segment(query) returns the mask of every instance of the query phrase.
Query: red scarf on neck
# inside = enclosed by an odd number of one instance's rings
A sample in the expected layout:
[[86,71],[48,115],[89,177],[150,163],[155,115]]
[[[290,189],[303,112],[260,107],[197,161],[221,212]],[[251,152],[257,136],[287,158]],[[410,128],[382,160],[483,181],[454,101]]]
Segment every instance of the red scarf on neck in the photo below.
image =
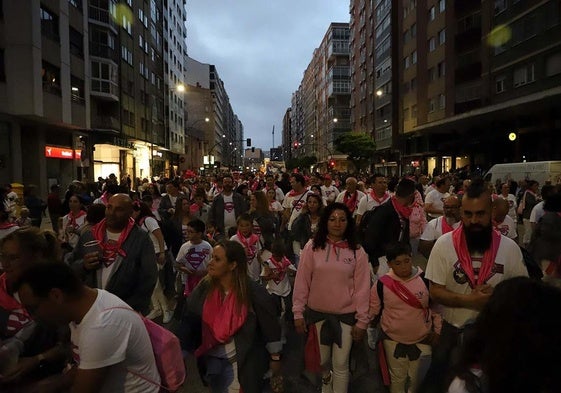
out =
[[239,240],[243,246],[246,252],[246,255],[248,259],[248,264],[251,264],[253,260],[255,257],[255,245],[259,240],[259,236],[253,233],[247,238],[238,230],[237,232],[237,236]]
[[86,213],[84,210],[80,210],[75,216],[71,210],[68,214],[69,221],[68,226],[70,226],[74,228],[78,228],[79,226],[77,223],[77,219],[86,215]]
[[442,216],[441,219],[441,227],[442,235],[443,235],[454,230],[454,228],[448,224],[445,218],[445,216]]
[[100,199],[104,205],[107,205],[108,204],[108,200],[109,198],[106,190],[101,196]]
[[406,206],[403,205],[398,202],[395,196],[394,195],[391,199],[392,204],[394,208],[398,214],[401,218],[408,219],[410,216],[412,212],[412,207]]
[[338,260],[339,254],[337,250],[338,249],[348,249],[349,247],[348,243],[346,240],[342,240],[335,242],[328,237],[327,240],[327,244],[332,247],[333,251],[337,257]]
[[24,308],[22,304],[18,302],[15,298],[8,293],[6,278],[6,274],[5,273],[0,276],[0,306],[12,316],[7,320],[6,329],[9,336],[11,336],[17,332],[31,321],[31,318],[29,314]]
[[460,226],[452,232],[452,240],[462,269],[468,278],[470,287],[474,288],[479,285],[485,284],[492,274],[492,270],[497,254],[501,239],[501,235],[495,230],[492,231],[492,238],[491,247],[485,251],[482,261],[477,280],[476,281],[470,253],[468,249],[463,227],[464,226]]
[[134,219],[129,218],[127,225],[122,231],[116,243],[110,243],[106,238],[106,219],[104,219],[92,228],[92,232],[95,240],[99,241],[103,252],[103,262],[105,267],[109,267],[115,260],[118,254],[119,255],[126,258],[126,252],[122,248],[123,243],[125,242],[135,225],[136,225]]
[[390,194],[386,191],[381,198],[378,198],[374,190],[371,190],[370,194],[373,200],[374,200],[380,205],[387,201],[390,197]]
[[350,193],[347,190],[344,195],[343,202],[349,209],[352,213],[356,209],[358,196],[358,191],[354,190],[356,191],[352,194],[352,197],[348,197]]
[[380,281],[403,301],[407,304],[414,308],[423,310],[425,315],[425,321],[429,321],[430,312],[428,308],[424,307],[418,298],[401,282],[388,275],[383,275],[385,276],[380,277]]
[[244,324],[246,320],[248,311],[246,306],[242,304],[241,308],[237,307],[236,297],[232,291],[227,294],[223,300],[219,289],[214,289],[206,298],[203,305],[202,316],[202,342],[195,352],[196,357],[203,355],[215,346],[229,342]]
[[273,265],[275,270],[276,276],[273,280],[276,284],[279,284],[284,278],[286,274],[288,268],[291,264],[290,260],[288,258],[284,257],[279,261],[277,261],[272,255],[269,260],[270,260]]
[[9,222],[4,222],[6,223],[0,224],[0,230],[8,229],[13,227],[17,226],[17,224]]
[[[6,273],[0,275],[0,307],[7,311],[11,311],[21,309],[23,309],[23,305],[17,301],[14,297],[8,294],[7,284],[6,277]],[[28,316],[27,312],[24,313]]]

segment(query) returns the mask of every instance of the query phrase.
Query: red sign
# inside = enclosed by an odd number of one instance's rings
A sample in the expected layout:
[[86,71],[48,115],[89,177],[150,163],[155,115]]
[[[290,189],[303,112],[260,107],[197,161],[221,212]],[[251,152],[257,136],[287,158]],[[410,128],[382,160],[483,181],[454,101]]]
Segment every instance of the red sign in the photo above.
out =
[[73,149],[48,146],[45,146],[45,156],[48,158],[71,159],[80,159],[81,155],[81,151],[77,149],[75,155]]

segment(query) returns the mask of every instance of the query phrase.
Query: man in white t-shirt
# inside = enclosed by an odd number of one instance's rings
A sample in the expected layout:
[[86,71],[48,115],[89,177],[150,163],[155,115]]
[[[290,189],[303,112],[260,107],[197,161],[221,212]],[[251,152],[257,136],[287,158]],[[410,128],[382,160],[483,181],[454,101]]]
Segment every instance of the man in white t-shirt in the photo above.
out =
[[234,185],[234,181],[231,175],[228,174],[223,176],[222,183],[223,189],[221,193],[214,198],[209,213],[209,221],[215,221],[221,233],[227,235],[230,228],[235,228],[237,217],[248,210],[247,204],[242,196],[238,193],[233,191]]
[[323,184],[321,187],[322,193],[325,197],[328,203],[333,203],[338,195],[339,195],[339,190],[333,184],[332,178],[330,174],[325,174],[323,178]]
[[548,199],[555,191],[555,187],[551,185],[547,184],[541,187],[541,195],[543,200],[538,203],[533,207],[531,211],[529,220],[533,230],[537,224],[544,215],[545,214],[544,205]]
[[266,182],[265,187],[266,192],[270,189],[276,190],[275,191],[275,200],[279,202],[280,203],[282,203],[284,199],[284,194],[282,190],[275,183],[275,178],[273,174],[267,174],[265,177]]
[[434,350],[431,366],[420,391],[446,391],[444,386],[450,369],[454,366],[453,361],[467,327],[474,322],[479,312],[489,300],[495,286],[502,281],[514,277],[528,275],[519,246],[512,240],[495,232],[492,226],[492,203],[491,196],[483,181],[477,180],[468,187],[462,199],[461,210],[462,226],[457,229],[442,236],[436,241],[429,258],[425,276],[430,282],[430,298],[443,306],[443,323],[440,344]]
[[68,324],[71,332],[71,341],[74,361],[71,370],[57,378],[49,381],[52,391],[68,391],[86,393],[100,392],[104,393],[115,392],[130,393],[134,392],[151,393],[159,392],[160,376],[156,365],[151,342],[143,320],[125,302],[107,291],[85,287],[68,265],[60,263],[36,264],[26,271],[21,280],[18,292],[23,305],[39,319],[61,326]]
[[360,200],[356,213],[356,218],[355,218],[357,227],[358,227],[363,216],[367,211],[372,210],[376,208],[384,203],[390,199],[390,195],[387,190],[387,181],[386,177],[380,174],[374,174],[370,179],[370,183],[372,188],[370,192],[366,193],[365,197]]
[[305,188],[305,179],[300,173],[291,174],[290,181],[293,190],[286,194],[282,205],[284,209],[281,228],[284,229],[285,227],[289,230],[291,230],[292,224],[296,218],[300,215],[302,209],[306,203],[307,194],[313,193]]
[[493,225],[495,229],[499,231],[503,235],[508,237],[511,239],[516,240],[517,236],[517,230],[516,225],[510,216],[508,216],[509,204],[507,200],[500,198],[498,198],[493,201],[493,210],[492,214],[493,220]]
[[425,198],[425,205],[424,207],[425,211],[431,219],[439,217],[443,215],[443,201],[449,194],[450,185],[451,183],[449,178],[445,177],[440,179],[436,182],[436,188],[428,193]]
[[340,193],[337,197],[335,201],[337,202],[344,203],[349,209],[354,216],[356,216],[358,210],[358,206],[360,202],[365,195],[363,192],[357,189],[357,179],[354,177],[348,177],[345,182],[346,186],[345,190]]
[[419,246],[419,250],[423,256],[428,259],[431,251],[437,239],[443,235],[457,228],[461,224],[460,207],[460,202],[457,195],[451,195],[445,199],[443,205],[444,215],[428,222],[420,238]]
[[501,185],[501,192],[498,196],[499,198],[507,200],[507,201],[509,205],[509,210],[508,214],[515,223],[517,222],[517,213],[516,211],[517,207],[517,203],[515,195],[511,194],[510,191],[510,187],[508,183],[504,183],[502,184]]

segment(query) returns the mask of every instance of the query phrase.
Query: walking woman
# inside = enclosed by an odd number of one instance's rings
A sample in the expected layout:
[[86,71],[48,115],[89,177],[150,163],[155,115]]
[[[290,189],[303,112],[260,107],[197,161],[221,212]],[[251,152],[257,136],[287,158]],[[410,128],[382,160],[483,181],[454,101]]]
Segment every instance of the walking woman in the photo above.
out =
[[187,231],[188,227],[188,224],[193,218],[190,212],[190,202],[186,197],[178,196],[176,202],[173,216],[169,219],[162,221],[162,229],[165,240],[172,252],[175,259],[182,244],[188,241]]
[[213,393],[237,392],[252,393],[261,393],[263,389],[263,377],[269,368],[276,377],[280,369],[281,334],[276,305],[263,286],[250,280],[247,271],[248,267],[245,250],[241,244],[233,241],[225,241],[214,247],[212,258],[208,266],[208,274],[189,296],[182,318],[181,330],[179,335],[184,349],[195,353],[201,366],[206,370],[205,377]]
[[310,239],[314,236],[317,231],[320,218],[324,208],[323,200],[321,196],[309,193],[306,199],[306,203],[302,212],[294,221],[292,225],[291,233],[293,241],[293,248],[295,255],[299,256],[303,248]]
[[86,212],[81,198],[76,194],[70,196],[68,204],[69,208],[69,213],[62,217],[61,220],[59,238],[63,245],[67,247],[71,252],[78,242],[81,232],[82,227],[86,224]]
[[309,333],[305,352],[310,353],[314,352],[312,346],[319,345],[320,362],[322,374],[322,392],[347,393],[349,379],[349,358],[352,341],[360,341],[364,336],[369,320],[368,315],[370,283],[370,274],[367,254],[357,243],[354,237],[355,228],[351,213],[345,204],[334,203],[326,207],[319,221],[318,230],[313,239],[307,243],[302,252],[295,281],[293,299],[294,324],[299,334]]
[[278,227],[278,222],[275,222],[275,218],[273,214],[269,209],[269,204],[266,196],[263,191],[256,191],[250,195],[249,211],[248,212],[253,222],[253,233],[259,235],[264,248],[270,250],[272,244],[275,237],[275,232]]

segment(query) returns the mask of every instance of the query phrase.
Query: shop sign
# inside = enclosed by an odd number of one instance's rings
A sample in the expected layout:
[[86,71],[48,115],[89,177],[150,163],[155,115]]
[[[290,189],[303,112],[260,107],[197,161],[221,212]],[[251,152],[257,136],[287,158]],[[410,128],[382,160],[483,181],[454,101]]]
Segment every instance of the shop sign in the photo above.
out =
[[75,159],[73,158],[80,159],[81,157],[81,150],[72,150],[74,149],[49,146],[45,146],[45,157],[49,158],[70,159]]

